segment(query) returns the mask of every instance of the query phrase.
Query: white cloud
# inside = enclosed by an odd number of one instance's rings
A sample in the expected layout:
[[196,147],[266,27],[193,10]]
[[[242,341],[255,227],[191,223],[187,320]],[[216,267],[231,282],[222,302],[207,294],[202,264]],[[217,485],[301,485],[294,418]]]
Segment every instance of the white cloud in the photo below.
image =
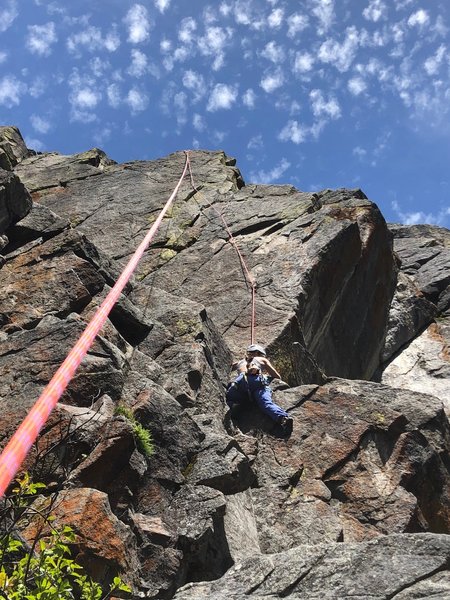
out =
[[349,90],[353,95],[357,96],[363,92],[367,89],[367,85],[365,81],[360,77],[354,77],[349,80],[347,85]]
[[381,19],[386,17],[387,11],[387,7],[385,3],[381,0],[371,0],[368,5],[363,11],[363,17],[370,21],[377,22]]
[[35,138],[31,138],[27,136],[25,136],[24,140],[27,148],[40,152],[45,151],[45,146],[43,142],[42,141]]
[[291,164],[287,159],[283,157],[279,163],[274,168],[269,171],[260,170],[255,172],[250,173],[251,182],[256,183],[267,184],[275,182],[280,179],[283,174],[288,170]]
[[165,11],[170,5],[171,0],[154,0],[155,7],[162,13],[166,12]]
[[140,77],[144,75],[148,70],[148,64],[146,55],[138,49],[132,49],[131,52],[132,61],[127,71],[129,75],[136,77]]
[[28,26],[28,34],[26,42],[26,45],[30,52],[43,56],[47,56],[51,54],[52,49],[51,47],[57,40],[54,22],[49,22],[43,25],[36,25]]
[[352,153],[360,159],[362,159],[367,155],[367,151],[359,146],[358,146],[353,149]]
[[97,90],[87,87],[83,87],[76,90],[72,93],[71,100],[72,104],[81,110],[86,110],[95,108],[99,102],[101,98],[101,94]]
[[261,134],[254,136],[248,141],[247,148],[251,150],[255,150],[263,148],[264,144],[263,143],[263,139]]
[[43,95],[47,88],[47,84],[45,79],[41,76],[37,76],[30,84],[28,89],[29,93],[33,98],[37,98]]
[[217,70],[223,66],[224,60],[224,49],[228,42],[230,33],[221,27],[213,26],[207,27],[205,35],[199,38],[197,43],[201,54],[205,56],[214,56],[214,61],[212,66],[213,70]]
[[267,20],[267,22],[270,28],[278,29],[282,25],[284,17],[284,10],[281,8],[275,8],[270,14]]
[[110,70],[111,66],[110,62],[99,57],[100,56],[94,56],[89,62],[89,66],[94,76],[98,78],[104,77],[107,71]]
[[178,33],[178,37],[180,41],[186,44],[190,44],[193,42],[194,34],[197,28],[197,24],[195,20],[191,17],[187,17],[182,20],[180,26]]
[[294,120],[290,120],[282,130],[279,134],[278,138],[283,141],[290,141],[296,144],[299,144],[306,140],[307,133],[307,129],[301,125],[298,121]]
[[[136,44],[144,42],[149,38],[150,34],[151,23],[149,17],[146,7],[140,4],[134,4],[129,10],[123,20],[128,28],[128,41],[131,43]],[[132,101],[129,105],[132,106]]]
[[163,38],[160,43],[160,48],[161,52],[166,53],[171,51],[172,47],[172,43],[169,39],[165,38]]
[[79,70],[74,68],[71,74],[67,81],[71,89],[69,96],[69,101],[71,105],[71,120],[86,123],[90,123],[94,121],[98,118],[95,112],[97,106],[101,100],[102,96],[98,89],[98,85],[96,79],[84,73],[80,74]]
[[187,96],[185,92],[181,91],[176,93],[173,101],[175,109],[175,117],[179,126],[183,126],[187,121]]
[[241,25],[252,25],[253,18],[249,4],[247,0],[237,0],[234,4],[233,11],[236,22]]
[[100,29],[94,26],[90,26],[85,29],[68,37],[67,42],[67,47],[70,53],[77,55],[80,55],[80,50],[84,49],[90,52],[95,52],[101,50],[106,50],[109,52],[114,52],[120,47],[120,39],[114,27],[104,38]]
[[107,96],[108,102],[111,107],[116,108],[121,104],[121,98],[120,89],[118,85],[119,84],[114,83],[110,84],[107,88]]
[[200,132],[204,131],[206,128],[206,121],[200,114],[196,113],[193,116],[193,128]]
[[411,4],[417,0],[394,0],[394,4],[396,11],[403,10],[403,9]]
[[226,137],[227,135],[227,133],[223,131],[215,130],[214,130],[212,134],[212,137],[215,143],[217,144],[221,144]]
[[314,63],[314,57],[307,52],[296,52],[295,56],[293,68],[294,72],[299,73],[305,73],[311,71],[313,67]]
[[263,77],[260,83],[260,85],[266,93],[271,93],[283,85],[284,81],[284,77],[282,71],[278,70],[278,71],[270,73]]
[[0,51],[0,64],[5,63],[8,57],[8,54],[6,52],[2,51]]
[[256,95],[252,88],[250,88],[246,90],[246,91],[243,95],[242,99],[244,104],[247,108],[252,109],[254,108],[256,99]]
[[[268,19],[265,6],[263,6],[261,0],[234,0],[232,10],[234,19],[237,24],[247,27],[255,31],[262,31],[269,26]],[[275,14],[272,21],[275,24],[278,18]]]
[[237,97],[238,92],[236,86],[220,83],[215,85],[210,95],[207,106],[207,110],[211,112],[216,111],[220,109],[230,109],[235,102]]
[[428,58],[424,63],[424,67],[428,75],[435,75],[439,69],[441,65],[446,54],[446,47],[443,45],[441,45],[433,56]]
[[111,138],[113,131],[109,123],[108,124],[93,132],[93,136],[94,142],[97,147],[101,147]]
[[187,70],[184,74],[182,80],[184,86],[188,89],[194,91],[194,96],[193,101],[198,102],[204,95],[206,91],[206,87],[204,79],[202,75],[192,70]]
[[19,14],[16,0],[8,0],[3,8],[0,9],[0,33],[6,31],[12,24]]
[[113,28],[106,36],[103,41],[103,46],[107,51],[111,52],[115,52],[119,48],[120,44],[120,38],[114,26]]
[[438,35],[442,37],[446,37],[449,31],[449,29],[446,25],[443,18],[442,19],[442,15],[438,15],[436,19],[435,23],[430,29]]
[[9,108],[20,104],[21,96],[25,94],[27,90],[27,86],[13,75],[6,75],[0,79],[0,105],[3,105]]
[[317,117],[328,117],[332,119],[338,119],[341,115],[341,110],[337,99],[332,96],[330,96],[328,100],[325,99],[323,94],[321,90],[315,89],[309,93],[313,114]]
[[147,108],[148,102],[148,98],[146,94],[136,88],[129,89],[129,91],[125,99],[125,103],[129,105],[133,114],[136,113],[141,112]]
[[231,13],[232,9],[232,7],[228,4],[226,2],[222,2],[219,8],[220,13],[224,16],[226,17]]
[[405,212],[399,205],[398,201],[394,200],[391,204],[392,208],[399,218],[402,223],[409,225],[423,224],[425,223],[437,225],[444,225],[450,213],[450,206],[441,208],[437,213],[426,213],[422,211],[417,211]]
[[210,25],[218,21],[217,9],[216,6],[206,6],[203,12],[202,20],[206,25]]
[[30,117],[31,126],[32,124],[33,129],[39,133],[44,134],[48,133],[51,127],[51,123],[46,119],[34,114]]
[[288,27],[288,37],[293,38],[300,32],[308,27],[309,21],[308,17],[302,14],[298,13],[294,13],[288,17],[287,21]]
[[429,23],[429,16],[426,10],[421,9],[411,14],[407,22],[410,27],[414,27],[417,26],[422,27]]
[[333,23],[335,19],[334,6],[334,0],[313,0],[313,8],[312,12],[316,17],[319,21],[320,25],[318,32],[320,36],[326,33]]
[[323,62],[333,64],[340,72],[344,72],[348,70],[355,57],[359,42],[359,34],[355,27],[350,27],[346,29],[346,36],[342,44],[331,38],[326,40],[319,48],[319,59]]
[[275,41],[271,40],[273,41],[268,42],[264,48],[261,52],[261,56],[272,62],[276,64],[283,62],[285,57],[285,51],[281,45],[277,45]]

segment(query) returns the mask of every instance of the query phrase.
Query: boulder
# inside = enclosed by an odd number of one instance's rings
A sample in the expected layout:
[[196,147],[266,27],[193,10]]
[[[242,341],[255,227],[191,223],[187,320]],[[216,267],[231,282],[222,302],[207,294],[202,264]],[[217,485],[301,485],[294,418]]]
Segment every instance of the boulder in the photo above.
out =
[[[51,510],[54,520],[51,526],[56,527],[67,525],[72,528],[77,537],[72,556],[79,564],[83,565],[89,576],[106,587],[110,584],[115,576],[119,574],[123,579],[131,584],[137,584],[134,576],[137,571],[138,561],[136,540],[130,529],[111,512],[107,495],[97,490],[88,488],[79,488],[60,492],[54,500]],[[23,530],[24,537],[30,542],[35,539],[42,524],[36,520]],[[45,503],[37,502],[42,505],[39,510],[46,510]]]
[[11,170],[26,157],[30,154],[19,130],[17,127],[9,126],[0,126],[0,169]]
[[9,227],[27,215],[31,208],[32,204],[31,196],[18,177],[14,173],[6,171],[0,168],[0,235],[3,235]]
[[426,299],[412,278],[401,271],[398,277],[397,287],[391,305],[385,343],[381,357],[382,362],[385,363],[394,357],[397,352],[409,342],[415,339],[433,320],[438,313],[438,309],[433,303]]
[[427,394],[432,394],[440,399],[448,415],[450,415],[450,317],[441,317],[436,322],[431,324],[423,333],[411,341],[403,351],[394,358],[383,371],[382,382],[388,385]]
[[450,310],[450,234],[448,230],[439,227],[427,225],[406,226],[398,225],[389,225],[394,237],[394,248],[402,262],[402,270],[413,277],[425,297],[436,305],[440,313]]
[[247,596],[255,600],[275,600],[281,598],[307,598],[311,600],[335,600],[339,598],[386,600],[393,598],[411,599],[429,597],[443,599],[448,596],[449,582],[448,562],[450,547],[450,538],[444,535],[422,534],[390,535],[360,544],[301,545],[292,550],[266,556],[262,555],[251,557],[236,565],[217,581],[185,585],[175,596],[175,600],[239,600]]

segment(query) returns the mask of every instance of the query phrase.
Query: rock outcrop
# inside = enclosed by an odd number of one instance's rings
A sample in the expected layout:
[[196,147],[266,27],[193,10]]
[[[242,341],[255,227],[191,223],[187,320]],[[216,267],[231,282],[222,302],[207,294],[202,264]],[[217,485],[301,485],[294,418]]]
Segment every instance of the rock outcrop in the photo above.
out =
[[[25,465],[56,496],[56,520],[71,525],[79,535],[76,553],[91,574],[107,586],[117,571],[134,587],[134,597],[191,599],[250,598],[444,598],[450,594],[450,449],[449,404],[450,232],[441,228],[387,225],[378,208],[358,189],[306,193],[289,186],[245,185],[233,159],[220,152],[191,151],[192,177],[185,178],[176,201],[104,327],[41,434]],[[117,164],[97,149],[71,156],[29,152],[16,128],[1,128],[0,141],[5,170],[0,189],[0,232],[2,243],[0,318],[0,357],[1,445],[5,444],[99,306],[174,187],[184,166],[184,152],[151,162]],[[234,246],[229,243],[224,217],[257,283],[255,333],[284,379],[274,383],[275,399],[294,419],[293,433],[287,437],[265,416],[250,406],[231,418],[223,399],[232,360],[241,356],[250,338],[250,291]],[[142,452],[137,425],[151,432],[155,451],[149,456]],[[32,538],[32,527],[22,533]]]

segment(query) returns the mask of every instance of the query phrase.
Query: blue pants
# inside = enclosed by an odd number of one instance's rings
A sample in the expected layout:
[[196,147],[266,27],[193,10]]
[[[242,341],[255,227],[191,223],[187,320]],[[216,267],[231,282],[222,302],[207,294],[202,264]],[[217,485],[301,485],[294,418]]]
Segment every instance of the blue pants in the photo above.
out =
[[[262,377],[258,375],[247,374],[246,379],[241,373],[227,393],[227,402],[229,406],[236,403],[245,403],[250,395],[252,400],[256,403],[260,410],[275,421],[279,421],[282,416],[289,416],[287,412],[273,402],[272,397],[272,390],[264,381]],[[248,381],[248,389],[247,387],[245,379]]]

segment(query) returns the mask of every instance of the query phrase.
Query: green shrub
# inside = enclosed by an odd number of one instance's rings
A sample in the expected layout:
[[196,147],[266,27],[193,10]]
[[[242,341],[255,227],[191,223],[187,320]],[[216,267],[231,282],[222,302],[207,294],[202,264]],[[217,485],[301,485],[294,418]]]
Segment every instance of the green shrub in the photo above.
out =
[[154,451],[154,447],[151,432],[140,424],[139,422],[133,422],[133,431],[136,441],[137,447],[141,453],[148,457],[152,455]]
[[129,421],[134,422],[135,420],[132,410],[130,408],[123,405],[118,405],[115,409],[114,413],[119,416],[123,416],[129,420]]
[[[51,526],[52,517],[33,510],[32,504],[38,490],[45,486],[41,484],[33,484],[25,474],[22,479],[17,480],[18,487],[14,488],[12,495],[5,499],[5,508],[2,515],[2,530],[0,540],[0,596],[9,600],[103,600],[111,596],[113,592],[131,592],[130,588],[118,577],[115,577],[108,592],[104,594],[101,586],[85,574],[83,568],[72,559],[69,544],[76,543],[76,535],[68,525],[59,528]],[[28,519],[40,519],[50,532],[43,537],[37,537],[28,548],[18,535],[20,521],[24,516]]]
[[154,452],[154,446],[151,432],[138,422],[131,409],[123,405],[118,405],[115,410],[115,415],[121,415],[127,418],[131,423],[137,448],[143,455],[150,457]]

